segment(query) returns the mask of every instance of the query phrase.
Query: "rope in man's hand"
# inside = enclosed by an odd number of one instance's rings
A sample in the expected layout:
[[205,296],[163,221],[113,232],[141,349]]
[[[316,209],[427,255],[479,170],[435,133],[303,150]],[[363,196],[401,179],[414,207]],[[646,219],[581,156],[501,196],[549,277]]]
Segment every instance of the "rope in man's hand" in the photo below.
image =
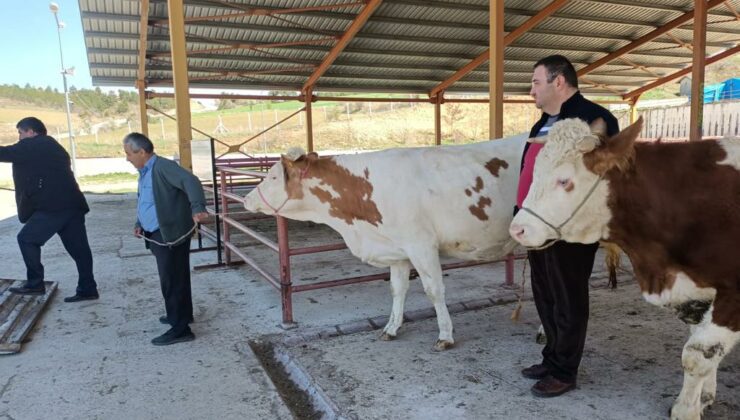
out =
[[177,244],[194,233],[198,226],[198,224],[207,220],[210,215],[206,212],[201,212],[193,215],[193,220],[194,224],[187,232],[175,240],[163,243],[150,238],[147,238],[144,234],[144,230],[140,227],[136,227],[134,230],[134,236],[141,238],[148,242],[164,247],[170,247]]

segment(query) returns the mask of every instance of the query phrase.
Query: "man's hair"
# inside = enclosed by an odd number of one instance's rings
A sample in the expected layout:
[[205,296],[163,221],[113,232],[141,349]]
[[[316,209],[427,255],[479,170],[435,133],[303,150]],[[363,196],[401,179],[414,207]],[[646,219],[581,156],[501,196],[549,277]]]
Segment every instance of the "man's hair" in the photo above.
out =
[[136,132],[132,132],[125,136],[123,140],[123,144],[129,146],[133,152],[137,152],[143,149],[146,153],[151,154],[154,150],[154,146],[150,139],[144,135]]
[[47,130],[43,122],[37,118],[33,117],[27,117],[22,119],[16,124],[16,128],[25,131],[31,130],[40,135],[47,135]]
[[552,55],[538,60],[533,67],[535,69],[540,66],[544,66],[547,72],[547,82],[550,83],[559,75],[563,76],[567,84],[577,89],[578,87],[578,81],[577,74],[573,65],[567,58],[561,55]]

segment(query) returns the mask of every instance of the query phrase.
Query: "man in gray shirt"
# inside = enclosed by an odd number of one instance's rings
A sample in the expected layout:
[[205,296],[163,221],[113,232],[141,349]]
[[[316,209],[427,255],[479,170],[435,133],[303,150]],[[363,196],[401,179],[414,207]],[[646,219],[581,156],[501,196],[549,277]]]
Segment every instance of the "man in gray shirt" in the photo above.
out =
[[173,161],[156,155],[151,140],[139,133],[130,133],[122,140],[127,159],[139,172],[137,219],[134,230],[135,236],[145,238],[145,244],[156,258],[161,287],[167,315],[160,317],[160,322],[172,326],[168,331],[152,340],[153,345],[168,345],[191,340],[195,338],[189,326],[193,319],[189,258],[190,240],[196,225],[208,217],[205,207],[205,198],[201,184],[196,177]]

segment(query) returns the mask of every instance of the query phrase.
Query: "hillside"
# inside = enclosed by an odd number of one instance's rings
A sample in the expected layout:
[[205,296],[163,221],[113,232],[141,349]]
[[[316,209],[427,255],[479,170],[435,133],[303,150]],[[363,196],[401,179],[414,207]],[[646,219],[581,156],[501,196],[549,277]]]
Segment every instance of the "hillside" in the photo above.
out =
[[[314,132],[316,148],[320,150],[357,150],[433,144],[433,106],[429,104],[319,102],[314,105]],[[127,132],[141,130],[138,114],[138,96],[136,92],[124,91],[105,93],[100,88],[79,90],[72,88],[69,93],[72,104],[72,122],[75,133],[78,157],[103,157],[122,156],[120,141]],[[262,102],[243,100],[220,100],[216,110],[191,101],[193,126],[228,144],[238,144],[300,109],[303,105],[297,102]],[[0,84],[0,144],[10,144],[17,140],[15,123],[24,116],[35,115],[45,122],[51,135],[57,137],[64,146],[68,146],[66,116],[64,110],[64,95],[56,90]],[[443,143],[462,143],[488,138],[488,111],[486,105],[446,103],[442,108]],[[248,143],[243,150],[251,153],[284,151],[289,146],[305,146],[304,116],[300,113],[278,127]],[[161,154],[174,154],[177,149],[175,122],[150,110],[149,134]],[[504,134],[509,135],[528,130],[540,113],[531,104],[504,104]],[[706,84],[740,76],[740,53],[706,68]],[[648,92],[641,99],[671,98],[677,94],[679,85],[677,81]],[[172,110],[173,100],[150,100],[149,104],[164,110]],[[205,138],[202,134],[194,132],[193,139]],[[384,95],[362,94],[363,97]]]

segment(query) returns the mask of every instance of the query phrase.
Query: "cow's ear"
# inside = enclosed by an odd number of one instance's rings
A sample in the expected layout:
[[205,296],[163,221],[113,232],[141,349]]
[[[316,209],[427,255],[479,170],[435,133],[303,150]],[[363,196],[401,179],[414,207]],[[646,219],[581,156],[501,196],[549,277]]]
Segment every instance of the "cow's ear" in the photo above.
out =
[[578,140],[576,145],[578,149],[581,153],[587,153],[592,151],[598,147],[601,143],[601,139],[598,135],[592,134],[593,135],[588,135]]
[[319,159],[319,155],[315,152],[311,152],[306,155],[306,159],[311,162]]
[[603,118],[599,117],[592,121],[590,125],[591,132],[596,136],[600,136],[603,137],[607,136],[607,127],[606,123]]
[[285,155],[281,155],[281,163],[286,174],[288,170],[293,168],[294,166],[294,160],[290,158],[291,157]]
[[595,173],[602,175],[614,168],[621,170],[627,169],[634,155],[634,142],[641,132],[643,124],[643,120],[641,116],[637,121],[603,143],[598,147],[592,151],[584,155],[584,162],[587,168]]

